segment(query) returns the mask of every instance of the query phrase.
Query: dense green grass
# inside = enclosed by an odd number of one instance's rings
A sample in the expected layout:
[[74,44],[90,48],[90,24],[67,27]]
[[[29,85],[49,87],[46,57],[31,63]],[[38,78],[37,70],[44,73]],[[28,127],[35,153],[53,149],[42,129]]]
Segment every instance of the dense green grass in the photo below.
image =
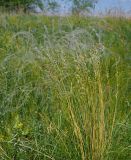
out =
[[4,15],[0,17],[0,160],[46,160],[50,159],[57,160],[130,160],[131,139],[130,135],[131,131],[130,121],[131,105],[131,95],[130,97],[131,81],[130,63],[131,57],[131,20],[122,18],[87,18],[69,17],[67,18],[21,15],[8,16]]

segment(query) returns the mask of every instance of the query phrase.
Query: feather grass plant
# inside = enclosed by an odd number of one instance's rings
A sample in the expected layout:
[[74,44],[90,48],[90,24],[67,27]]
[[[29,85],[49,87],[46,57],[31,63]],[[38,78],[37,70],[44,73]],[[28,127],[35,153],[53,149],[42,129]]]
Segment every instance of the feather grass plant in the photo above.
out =
[[[0,23],[1,30],[0,31],[0,88],[0,157],[2,160],[6,159],[43,160],[51,159],[56,160],[117,160],[130,159],[130,75],[130,64],[126,53],[130,52],[131,47],[129,43],[130,41],[129,37],[131,22],[124,19],[120,21],[118,19],[116,24],[114,20],[108,18],[103,20],[95,19],[88,19],[80,18],[78,21],[75,17],[63,18],[54,17],[53,21],[50,17],[34,16],[7,16],[1,18]],[[123,41],[125,45],[122,49],[125,53],[120,52]],[[105,26],[109,26],[110,30],[106,29]],[[117,24],[120,27],[116,30]],[[115,35],[111,32],[115,30]],[[124,36],[124,39],[119,38]]]

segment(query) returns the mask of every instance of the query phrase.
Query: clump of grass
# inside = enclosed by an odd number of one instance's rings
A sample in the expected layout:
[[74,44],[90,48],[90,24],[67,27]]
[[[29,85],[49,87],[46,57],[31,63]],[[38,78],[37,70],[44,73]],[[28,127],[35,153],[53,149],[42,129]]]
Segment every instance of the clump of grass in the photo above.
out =
[[[4,43],[2,36],[0,39],[1,44],[0,49],[2,53],[0,60],[1,64],[0,71],[0,81],[1,85],[0,90],[0,127],[0,155],[1,159],[53,159],[60,160],[64,159],[81,160],[87,160],[130,159],[130,123],[129,125],[130,115],[129,77],[130,71],[129,62],[125,60],[126,54],[123,57],[121,54],[114,52],[113,46],[108,46],[106,37],[109,33],[111,39],[112,33],[101,28],[103,21],[95,24],[96,20],[92,19],[87,20],[79,19],[78,25],[76,18],[62,19],[60,26],[56,24],[58,16],[53,21],[46,17],[46,24],[41,22],[43,17],[35,17],[27,16],[25,21],[22,16],[13,18],[13,23],[11,17],[7,17],[6,26],[1,22],[3,32],[0,32],[0,34],[5,36]],[[113,28],[113,24],[104,18],[104,24]],[[21,27],[17,22],[26,21]],[[40,28],[36,29],[36,22],[39,22]],[[116,34],[116,40],[122,30],[121,29],[119,34]],[[55,29],[47,28],[52,25]],[[87,28],[84,23],[89,23]],[[78,27],[82,20],[82,26]],[[128,37],[124,40],[128,42]],[[10,26],[9,23],[15,24]],[[131,47],[128,45],[127,50]],[[31,31],[35,28],[35,31]]]

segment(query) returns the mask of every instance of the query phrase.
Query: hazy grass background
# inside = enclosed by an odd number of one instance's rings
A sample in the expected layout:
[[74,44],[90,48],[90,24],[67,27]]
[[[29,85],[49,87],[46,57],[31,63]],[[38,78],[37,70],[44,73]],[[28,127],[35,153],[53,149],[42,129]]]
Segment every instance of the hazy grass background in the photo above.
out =
[[130,160],[130,154],[131,134],[130,118],[131,96],[130,92],[131,86],[131,68],[130,63],[131,57],[131,20],[123,18],[112,18],[108,17],[102,19],[98,18],[58,17],[52,17],[24,15],[16,15],[12,16],[2,15],[0,17],[0,159],[29,160],[40,160],[44,159],[67,160]]

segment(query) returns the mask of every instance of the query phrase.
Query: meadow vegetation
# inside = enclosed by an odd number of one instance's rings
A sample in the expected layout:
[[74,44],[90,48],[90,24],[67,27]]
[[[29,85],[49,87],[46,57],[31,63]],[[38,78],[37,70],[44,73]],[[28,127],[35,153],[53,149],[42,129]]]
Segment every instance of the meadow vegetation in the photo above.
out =
[[37,15],[0,15],[0,159],[3,160],[92,160],[130,160],[131,138],[131,127],[130,123],[131,113],[131,98],[130,94],[131,86],[131,19],[109,17],[103,18],[91,17],[85,18],[79,17],[49,17]]

